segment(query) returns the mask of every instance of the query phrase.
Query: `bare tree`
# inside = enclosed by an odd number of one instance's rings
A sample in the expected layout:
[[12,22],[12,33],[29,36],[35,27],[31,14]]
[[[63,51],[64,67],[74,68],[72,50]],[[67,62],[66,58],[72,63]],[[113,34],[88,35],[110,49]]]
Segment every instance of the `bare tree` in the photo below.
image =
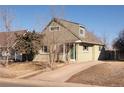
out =
[[[56,67],[56,62],[58,62],[62,61],[66,63],[69,63],[70,59],[70,57],[69,52],[72,47],[71,43],[67,42],[67,44],[65,41],[61,41],[60,39],[60,35],[59,37],[56,31],[45,31],[43,32],[44,36],[43,40],[44,44],[42,45],[47,46],[49,59],[48,61],[49,65],[51,68],[51,69],[55,69],[53,68]],[[61,59],[60,56],[63,56]]]
[[[48,57],[49,55],[49,62],[48,60],[49,65],[53,70],[56,65],[55,64],[56,61],[59,61],[59,55],[61,51],[61,48],[63,47],[59,47],[65,43],[62,43],[61,41],[61,43],[56,40],[59,40],[59,37],[56,37],[55,33],[56,35],[56,33],[57,32],[53,31],[49,33],[49,30],[47,33],[47,30],[44,34],[43,32],[44,37],[43,38],[44,46],[48,46],[47,47],[49,53]],[[62,17],[60,18],[64,17],[64,6],[59,7],[57,6],[50,6],[51,17],[53,18],[57,18]],[[68,53],[67,47],[66,50]]]
[[6,46],[6,57],[5,66],[7,66],[9,62],[10,50],[12,43],[11,39],[12,41],[11,37],[12,39],[12,37],[10,33],[11,32],[12,24],[14,16],[11,15],[9,10],[7,9],[1,9],[0,14],[1,19],[3,23],[3,27],[4,29],[7,33],[6,34],[6,38],[5,42]]
[[65,14],[65,6],[63,5],[58,6],[56,5],[51,5],[50,8],[51,16],[54,18],[64,18]]
[[117,38],[115,38],[115,40],[113,42],[114,56],[115,60],[119,59],[120,61],[120,59],[123,60],[124,56],[123,57],[124,53],[124,30],[122,30],[119,34]]
[[109,43],[108,38],[105,32],[104,33],[102,39],[102,41],[104,45],[104,46],[106,49],[109,48]]
[[124,53],[124,30],[120,32],[118,37],[113,41],[113,48],[118,49],[116,50],[123,51]]
[[[43,41],[45,46],[46,45],[48,49],[48,52],[49,52],[49,60],[48,62],[51,69],[54,69],[54,66],[55,66],[55,61],[56,61],[57,55],[59,51],[59,44],[56,41],[57,40],[55,36],[55,32],[54,31],[52,32],[51,33],[48,32],[47,31],[45,33],[44,36],[45,37]],[[50,33],[51,35],[49,35]],[[51,36],[49,37],[49,36]],[[51,38],[50,38],[51,37]]]

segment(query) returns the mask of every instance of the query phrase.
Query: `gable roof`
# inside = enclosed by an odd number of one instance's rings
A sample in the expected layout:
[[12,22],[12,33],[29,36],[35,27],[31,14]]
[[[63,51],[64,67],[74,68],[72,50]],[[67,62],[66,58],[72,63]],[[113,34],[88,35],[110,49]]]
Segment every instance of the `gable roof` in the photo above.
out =
[[[73,22],[69,21],[63,19],[53,18],[51,21],[46,27],[43,31],[50,25],[53,21],[57,23],[63,27],[67,30],[65,35],[65,32],[64,35],[61,33],[61,36],[60,35],[60,33],[61,31],[56,32],[55,35],[56,33],[58,37],[59,36],[62,37],[60,42],[64,41],[62,42],[72,41],[70,42],[74,41],[72,42],[79,40],[80,40],[85,43],[97,44],[102,45],[103,45],[102,41],[95,35],[91,32],[87,31],[86,28],[78,23]],[[84,28],[86,30],[85,33],[85,38],[80,37],[79,34],[79,28],[80,26]],[[63,35],[63,38],[62,36]],[[68,39],[70,40],[67,40]]]
[[0,46],[2,47],[6,47],[8,44],[8,46],[12,46],[15,42],[16,38],[16,34],[19,35],[19,34],[23,34],[27,32],[27,30],[20,30],[18,31],[5,32],[0,32]]

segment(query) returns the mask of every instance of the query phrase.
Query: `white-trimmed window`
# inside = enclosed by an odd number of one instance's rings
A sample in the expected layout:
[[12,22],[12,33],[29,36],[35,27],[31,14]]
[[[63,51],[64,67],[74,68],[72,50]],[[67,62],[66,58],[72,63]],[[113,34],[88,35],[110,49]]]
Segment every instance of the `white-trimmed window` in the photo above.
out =
[[88,51],[88,46],[84,45],[83,47],[83,51]]
[[50,31],[60,31],[60,27],[58,26],[51,26],[49,27]]

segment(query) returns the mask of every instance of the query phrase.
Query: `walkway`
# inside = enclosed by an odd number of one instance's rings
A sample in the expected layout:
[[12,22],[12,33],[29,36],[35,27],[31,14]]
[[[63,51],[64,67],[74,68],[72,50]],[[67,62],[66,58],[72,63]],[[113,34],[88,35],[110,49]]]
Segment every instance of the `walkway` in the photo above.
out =
[[82,84],[72,83],[58,82],[43,81],[34,80],[36,81],[21,79],[4,79],[6,78],[2,79],[0,77],[0,87],[97,87],[94,85],[90,85]]
[[29,78],[29,79],[34,80],[48,81],[51,82],[51,81],[58,82],[65,82],[67,80],[73,75],[77,73],[90,67],[97,64],[101,64],[103,62],[97,62],[99,61],[95,62],[90,62],[92,61],[88,62],[84,62],[76,63],[72,63],[63,67],[59,68],[55,70],[42,73],[35,76]]

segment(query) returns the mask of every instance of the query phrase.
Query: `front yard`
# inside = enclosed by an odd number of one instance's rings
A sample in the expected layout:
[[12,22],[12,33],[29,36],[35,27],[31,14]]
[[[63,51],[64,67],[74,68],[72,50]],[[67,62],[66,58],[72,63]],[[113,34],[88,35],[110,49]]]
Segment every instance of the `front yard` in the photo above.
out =
[[124,86],[124,63],[122,62],[105,62],[107,63],[98,64],[91,67],[78,73],[74,75],[68,80],[67,81],[67,82],[78,83],[93,85],[104,86]]
[[[33,72],[37,72],[38,71],[42,72],[48,70],[52,70],[48,67],[48,63],[46,62],[15,62],[17,63],[13,63],[9,65],[7,66],[9,67],[6,67],[0,66],[0,78],[14,78],[19,77],[25,75],[27,75],[31,73],[33,74]],[[57,63],[56,66],[59,67],[63,66],[65,64],[63,63]]]
[[[46,71],[46,72],[43,73],[41,72],[33,76],[26,79],[37,80],[44,80],[42,81],[46,80],[56,82],[65,82],[65,81],[73,84],[74,83],[84,84],[88,85],[105,86],[116,86],[121,87],[119,86],[124,86],[124,63],[122,62],[110,62],[106,61],[108,62],[99,62],[101,63],[94,62],[78,63],[74,63],[67,65],[63,63],[57,63],[56,67],[60,69],[58,69],[51,71],[47,71],[49,70],[51,70],[47,67],[46,69],[46,62],[27,62],[21,63],[17,62],[17,63],[10,64],[7,68],[0,66],[0,78],[16,78],[20,76],[21,76],[37,71]],[[78,74],[75,74],[76,73]],[[71,76],[73,77],[70,77]]]
[[42,62],[39,64],[36,63],[38,62],[16,62],[18,63],[13,63],[9,65],[7,66],[9,67],[6,67],[0,66],[0,77],[3,78],[14,78],[25,74],[30,73],[34,71],[45,69],[46,65],[46,64]]

